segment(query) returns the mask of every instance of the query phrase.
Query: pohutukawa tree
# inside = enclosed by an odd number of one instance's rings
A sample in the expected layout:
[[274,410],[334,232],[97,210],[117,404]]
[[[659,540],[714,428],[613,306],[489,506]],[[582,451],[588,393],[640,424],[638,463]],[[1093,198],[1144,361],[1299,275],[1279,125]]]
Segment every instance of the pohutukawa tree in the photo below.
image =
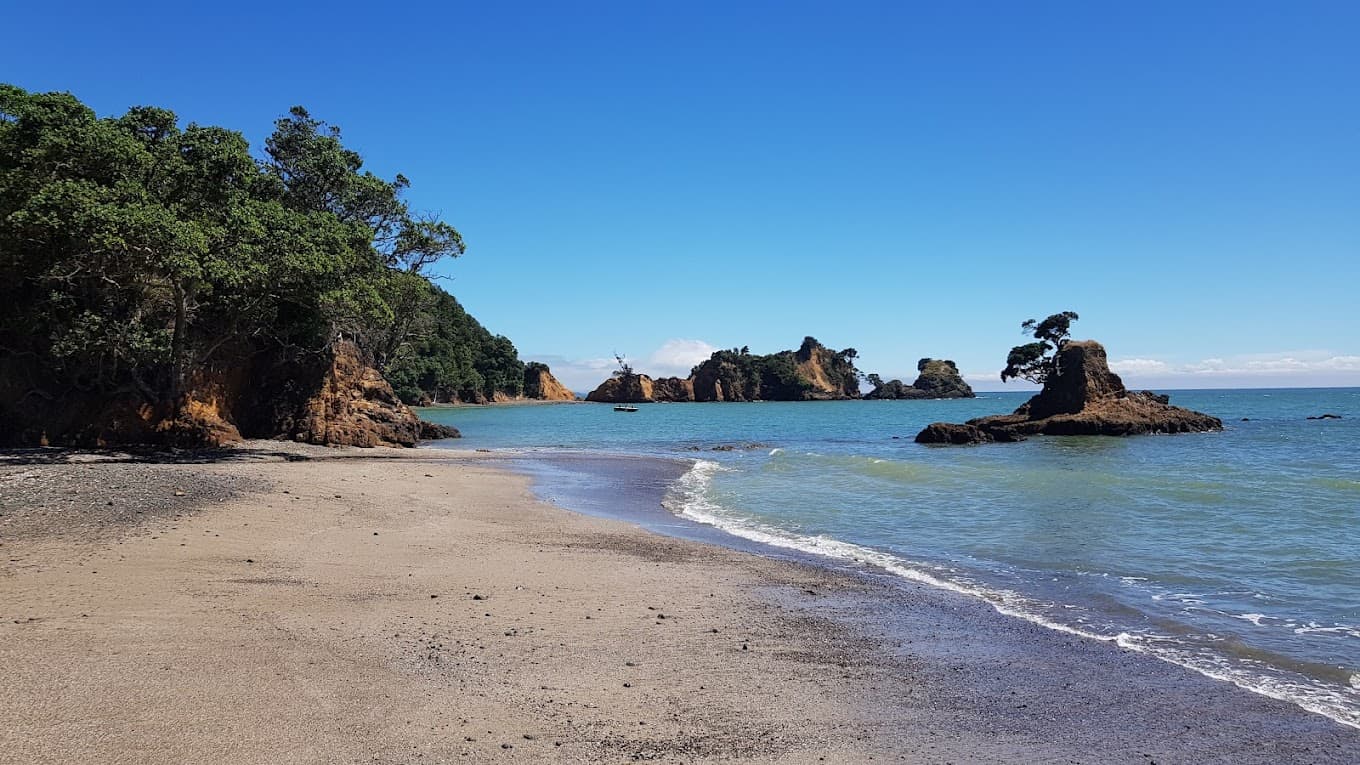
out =
[[1003,383],[1013,378],[1021,378],[1042,385],[1058,371],[1057,352],[1070,340],[1070,324],[1080,317],[1074,311],[1064,311],[1050,316],[1041,321],[1030,319],[1021,324],[1022,332],[1035,338],[1034,342],[1013,347],[1007,357],[1007,364],[1000,376]]

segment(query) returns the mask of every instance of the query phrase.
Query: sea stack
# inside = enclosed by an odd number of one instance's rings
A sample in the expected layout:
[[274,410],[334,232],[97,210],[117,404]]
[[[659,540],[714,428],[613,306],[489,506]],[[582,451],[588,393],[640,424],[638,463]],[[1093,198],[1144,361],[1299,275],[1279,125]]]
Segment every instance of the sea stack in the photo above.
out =
[[866,399],[937,399],[974,398],[975,394],[971,388],[962,378],[954,361],[950,360],[934,359],[926,357],[918,361],[918,377],[912,385],[908,386],[896,379],[881,383],[863,397]]
[[1219,430],[1223,426],[1219,418],[1168,404],[1169,398],[1149,391],[1129,392],[1117,374],[1110,371],[1105,350],[1097,341],[1067,341],[1057,352],[1054,373],[1046,379],[1042,391],[1009,415],[997,415],[973,419],[964,424],[932,423],[916,436],[916,442],[930,444],[982,443],[996,441],[1017,441],[1031,435],[1130,435],[1154,433],[1177,433]]

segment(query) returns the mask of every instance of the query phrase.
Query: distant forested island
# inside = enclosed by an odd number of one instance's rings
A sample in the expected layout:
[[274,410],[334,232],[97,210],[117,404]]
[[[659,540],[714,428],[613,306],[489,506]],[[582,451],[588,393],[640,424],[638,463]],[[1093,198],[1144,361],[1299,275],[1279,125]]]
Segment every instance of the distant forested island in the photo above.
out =
[[421,435],[421,424],[406,403],[488,401],[565,392],[543,365],[524,365],[509,338],[492,334],[426,276],[430,265],[464,254],[463,238],[449,222],[411,209],[403,196],[410,183],[402,174],[385,180],[364,169],[361,156],[342,143],[340,130],[295,107],[276,123],[259,156],[235,129],[191,123],[185,128],[169,109],[138,105],[119,117],[100,117],[69,93],[34,93],[0,84],[0,442],[10,445],[148,443],[200,446],[250,437],[281,437],[319,443],[411,444]]
[[619,356],[620,368],[587,396],[587,400],[614,403],[758,401],[796,401],[898,398],[954,398],[973,397],[974,393],[962,379],[952,361],[925,358],[918,363],[919,378],[909,386],[896,379],[885,383],[876,373],[867,376],[874,389],[868,394],[860,394],[861,373],[854,365],[859,353],[853,348],[836,351],[827,348],[813,337],[807,335],[797,350],[785,350],[770,354],[752,354],[748,347],[714,352],[711,357],[693,368],[689,377],[652,378],[636,372]]

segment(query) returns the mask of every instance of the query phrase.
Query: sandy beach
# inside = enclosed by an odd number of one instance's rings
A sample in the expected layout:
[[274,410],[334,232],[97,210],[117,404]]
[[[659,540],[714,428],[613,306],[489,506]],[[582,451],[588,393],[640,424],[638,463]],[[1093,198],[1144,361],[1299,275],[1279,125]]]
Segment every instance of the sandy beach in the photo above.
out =
[[1137,654],[999,615],[982,602],[893,580],[871,570],[839,570],[656,535],[626,523],[579,515],[536,500],[526,478],[506,471],[491,454],[312,448],[254,443],[208,456],[85,455],[43,450],[0,454],[0,763],[664,762],[1353,762],[1360,733],[1305,711]]

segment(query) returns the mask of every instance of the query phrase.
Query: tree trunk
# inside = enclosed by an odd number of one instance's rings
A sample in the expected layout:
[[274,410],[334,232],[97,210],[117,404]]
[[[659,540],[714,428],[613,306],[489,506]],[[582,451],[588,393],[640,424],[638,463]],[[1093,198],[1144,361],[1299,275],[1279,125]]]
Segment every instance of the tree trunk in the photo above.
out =
[[175,314],[171,348],[171,364],[170,397],[171,401],[177,403],[183,394],[185,370],[184,358],[186,353],[189,291],[183,283],[175,280],[173,287]]

